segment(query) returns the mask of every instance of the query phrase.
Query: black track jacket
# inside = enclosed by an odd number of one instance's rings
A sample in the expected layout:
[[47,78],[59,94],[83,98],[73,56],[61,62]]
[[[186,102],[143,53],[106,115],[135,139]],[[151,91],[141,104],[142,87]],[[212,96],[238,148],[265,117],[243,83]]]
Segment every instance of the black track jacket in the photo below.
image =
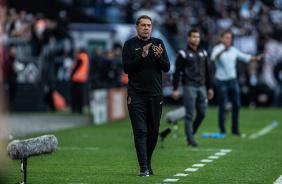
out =
[[[170,68],[170,64],[165,47],[163,43],[160,39],[152,37],[147,41],[143,41],[136,36],[130,39],[125,42],[123,47],[122,56],[123,68],[124,72],[128,74],[129,81],[128,84],[128,94],[143,96],[157,96],[162,95],[162,71],[168,72]],[[159,46],[160,43],[163,49],[163,52],[159,59],[156,59],[154,52],[155,48]],[[150,46],[148,55],[145,59],[142,56],[143,47],[151,42],[153,44]]]
[[198,87],[206,84],[207,90],[212,88],[212,78],[210,75],[208,62],[209,62],[208,56],[206,51],[202,49],[198,49],[197,53],[191,48],[189,46],[184,50],[180,50],[177,58],[175,64],[175,72],[173,78],[173,82],[174,90],[178,89],[178,85],[180,77],[181,71],[182,73],[182,84],[185,86],[189,85],[192,86]]

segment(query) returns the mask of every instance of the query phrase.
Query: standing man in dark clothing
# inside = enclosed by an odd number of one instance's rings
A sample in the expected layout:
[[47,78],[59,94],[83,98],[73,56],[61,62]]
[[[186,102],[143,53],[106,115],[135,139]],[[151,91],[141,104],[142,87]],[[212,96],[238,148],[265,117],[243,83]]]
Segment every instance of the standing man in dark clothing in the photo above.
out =
[[[209,61],[207,53],[205,50],[199,48],[200,38],[200,33],[193,29],[189,31],[187,36],[188,46],[185,50],[180,50],[177,58],[175,64],[175,72],[173,78],[173,87],[174,85],[173,98],[175,100],[179,99],[179,93],[177,89],[180,78],[180,74],[182,71],[183,96],[184,104],[186,112],[185,117],[185,130],[188,146],[192,146],[197,147],[198,145],[193,136],[196,132],[198,128],[205,116],[206,111],[208,102],[208,99],[212,99],[214,93],[212,87],[212,77],[210,76],[208,63]],[[193,120],[195,107],[197,112],[195,119]]]
[[135,146],[140,167],[140,173],[136,176],[148,176],[154,174],[151,168],[151,157],[157,143],[160,120],[162,112],[163,97],[162,94],[162,72],[168,72],[170,68],[170,65],[164,44],[161,40],[150,36],[152,27],[151,17],[144,15],[137,17],[136,24],[136,30],[138,35],[126,41],[124,44],[122,55],[123,67],[124,72],[128,74],[129,81],[128,86],[128,91],[127,104],[133,130]]

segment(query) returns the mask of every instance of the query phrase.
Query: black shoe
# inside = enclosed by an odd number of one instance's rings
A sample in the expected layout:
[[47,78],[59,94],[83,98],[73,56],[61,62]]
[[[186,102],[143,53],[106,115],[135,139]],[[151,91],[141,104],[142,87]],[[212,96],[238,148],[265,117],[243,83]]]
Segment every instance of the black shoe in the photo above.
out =
[[197,142],[194,140],[192,141],[188,141],[188,146],[197,147],[199,146]]
[[154,171],[153,173],[152,169],[150,165],[148,168],[149,175],[154,175]]
[[143,177],[148,177],[149,176],[149,172],[148,169],[140,169],[140,173],[136,176]]

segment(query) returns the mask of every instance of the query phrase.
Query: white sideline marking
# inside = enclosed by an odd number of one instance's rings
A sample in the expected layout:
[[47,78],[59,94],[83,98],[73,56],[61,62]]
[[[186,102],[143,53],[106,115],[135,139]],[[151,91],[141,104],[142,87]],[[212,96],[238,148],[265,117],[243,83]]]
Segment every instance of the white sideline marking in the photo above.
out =
[[225,153],[230,152],[231,152],[231,149],[222,149],[221,152],[227,152]]
[[165,179],[164,182],[175,182],[179,180],[180,179]]
[[86,150],[84,149],[89,150],[97,150],[100,148],[96,147],[87,147],[83,148],[79,147],[59,147],[56,149],[65,150]]
[[193,165],[191,166],[193,167],[202,167],[206,164],[195,164]]
[[271,131],[271,130],[275,128],[276,127],[272,124],[270,125],[269,125],[264,128],[258,132],[250,135],[249,138],[250,139],[255,139],[259,137],[260,136],[262,136],[266,134]]
[[202,160],[200,161],[202,162],[212,162],[213,160],[204,159]]
[[210,156],[207,158],[214,159],[218,159],[220,157],[218,156]]
[[208,151],[212,152],[225,150],[223,149],[210,149],[212,148],[205,149],[193,148],[189,150],[194,151],[205,151],[210,152]]
[[274,184],[282,184],[282,175],[273,183]]
[[188,174],[179,173],[175,175],[173,176],[187,176]]
[[215,155],[226,155],[226,153],[222,152],[218,152],[220,153],[215,153]]
[[190,171],[194,172],[198,170],[198,168],[188,168],[184,171]]

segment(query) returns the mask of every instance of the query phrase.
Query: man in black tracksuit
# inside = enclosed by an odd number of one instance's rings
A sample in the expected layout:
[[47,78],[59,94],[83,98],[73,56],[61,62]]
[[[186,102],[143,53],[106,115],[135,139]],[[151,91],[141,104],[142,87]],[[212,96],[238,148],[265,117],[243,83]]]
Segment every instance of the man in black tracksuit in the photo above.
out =
[[[180,50],[177,58],[175,64],[175,72],[173,78],[173,87],[174,85],[173,97],[176,101],[179,97],[179,93],[177,89],[180,77],[180,73],[182,72],[183,95],[183,99],[186,112],[185,117],[185,132],[187,140],[188,146],[193,146],[195,147],[199,145],[195,140],[193,134],[195,134],[198,128],[205,116],[208,100],[213,98],[212,81],[212,77],[210,76],[208,63],[209,61],[207,53],[205,50],[199,48],[200,38],[200,33],[195,30],[190,30],[187,35],[188,47],[184,50]],[[193,121],[194,113],[195,108],[197,112],[195,119]]]
[[126,41],[124,44],[122,55],[123,65],[124,72],[128,74],[129,81],[128,84],[128,94],[127,101],[129,114],[133,130],[135,146],[140,167],[140,172],[137,176],[146,176],[153,175],[153,172],[151,168],[151,157],[157,143],[160,120],[162,112],[163,97],[162,94],[162,71],[168,72],[170,68],[169,60],[162,40],[150,36],[152,27],[151,18],[143,14],[142,16],[138,17],[136,23],[136,28],[138,35]]

